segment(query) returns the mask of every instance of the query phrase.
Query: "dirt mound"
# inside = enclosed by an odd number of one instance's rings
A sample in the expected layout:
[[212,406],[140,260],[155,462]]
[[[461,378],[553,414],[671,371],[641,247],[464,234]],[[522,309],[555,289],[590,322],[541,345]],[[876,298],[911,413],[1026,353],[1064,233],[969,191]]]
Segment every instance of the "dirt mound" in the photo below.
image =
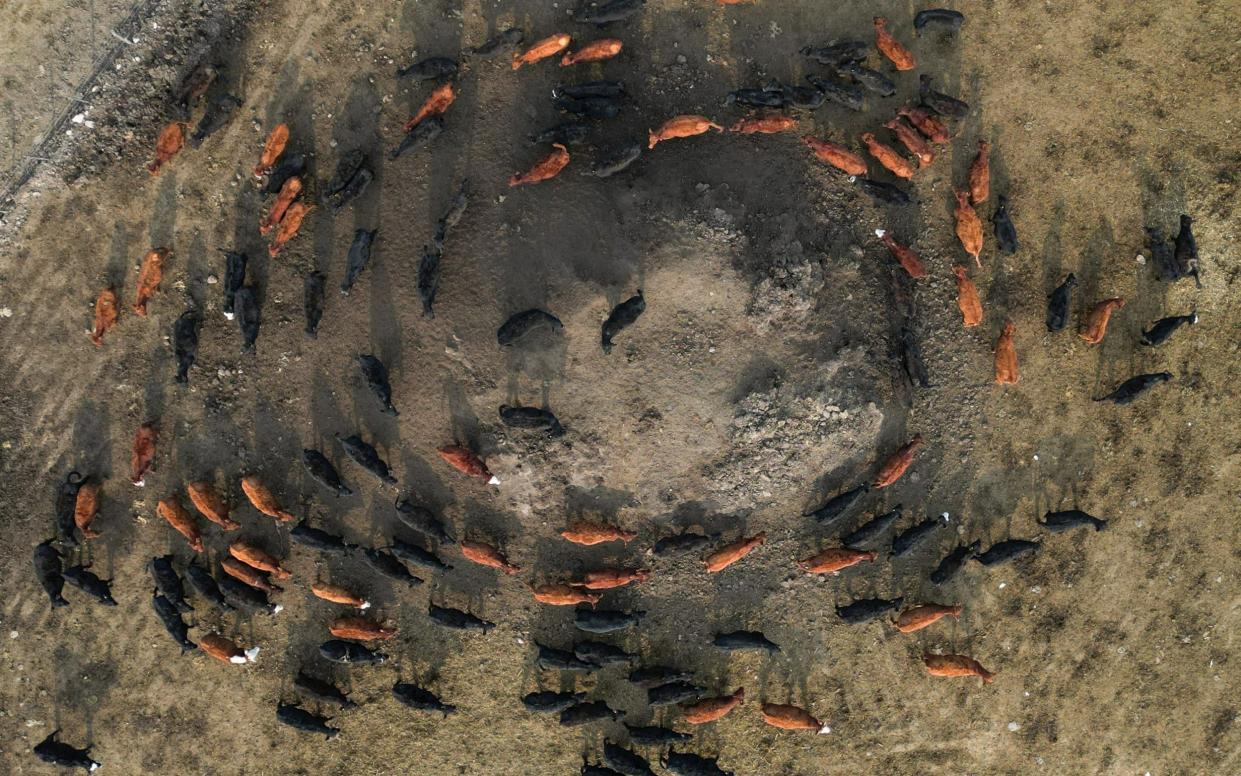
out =
[[707,477],[712,494],[721,502],[741,508],[757,506],[775,499],[786,500],[789,494],[807,490],[806,472],[842,472],[847,476],[848,464],[875,450],[885,415],[868,397],[876,396],[877,382],[867,367],[865,354],[859,348],[837,353],[834,361],[773,377],[779,383],[768,389],[752,391],[738,400],[728,443],[721,460],[713,465]]
[[[1155,2],[976,8],[960,33],[914,33],[904,6],[646,4],[639,18],[603,32],[626,40],[617,60],[576,68],[471,60],[433,146],[390,161],[401,127],[432,86],[394,77],[414,56],[453,55],[508,26],[593,36],[551,4],[512,10],[294,0],[268,4],[158,1],[99,81],[101,96],[19,199],[30,219],[0,260],[1,468],[8,546],[0,559],[8,599],[0,611],[0,732],[12,772],[34,769],[27,748],[57,727],[116,773],[199,772],[568,774],[625,731],[619,724],[581,736],[519,706],[532,689],[578,689],[626,711],[629,724],[679,723],[675,711],[655,713],[617,667],[576,679],[533,668],[534,643],[573,644],[572,611],[535,605],[525,583],[572,578],[593,567],[650,565],[648,582],[608,594],[604,606],[647,611],[642,626],[611,640],[651,662],[689,667],[710,692],[747,688],[746,706],[695,736],[692,748],[740,775],[840,771],[900,774],[1226,772],[1237,758],[1236,683],[1224,634],[1236,630],[1235,515],[1236,436],[1221,414],[1238,401],[1233,361],[1236,196],[1227,156],[1235,60],[1207,54],[1234,38],[1221,5],[1191,15]],[[745,113],[722,97],[736,87],[826,73],[797,51],[840,34],[867,39],[880,12],[940,86],[973,104],[933,163],[914,178],[910,206],[879,207],[797,141],[801,131],[851,146],[918,93],[916,73],[893,74],[899,93],[856,113],[831,104],[799,118],[798,131],[774,136],[709,135],[661,143],[610,180],[576,175],[608,150],[683,112],[703,113],[727,126]],[[205,525],[206,559],[153,513],[156,502],[207,478],[229,495],[243,534],[291,569],[278,618],[213,614],[198,596],[191,639],[212,628],[264,652],[247,668],[180,654],[151,611],[148,559],[172,553],[176,568],[217,559],[234,536]],[[492,542],[524,570],[514,578],[468,562],[451,545],[434,548],[455,567],[414,590],[379,577],[355,557],[318,556],[243,501],[236,479],[257,471],[289,510],[366,547],[415,538],[395,517],[398,495],[440,510],[456,535]],[[266,204],[248,175],[265,130],[285,120],[314,177],[326,178],[344,152],[361,148],[374,164],[375,182],[346,210],[318,209],[278,259],[269,259],[256,225]],[[902,505],[895,532],[946,511],[953,519],[910,555],[862,564],[837,577],[803,574],[794,561],[835,545],[837,532],[802,516],[916,433],[928,441],[902,480],[862,497],[846,527]],[[51,534],[54,485],[74,468],[103,482],[99,539],[78,557],[112,583],[119,606],[104,610],[70,589],[71,607],[52,612],[31,573],[30,548]],[[950,266],[964,259],[952,228],[953,198],[981,137],[993,142],[993,195],[1007,194],[1023,248],[1011,256],[987,248],[972,274],[984,302],[983,324],[963,330]],[[510,190],[506,180],[547,152],[525,138],[563,119],[548,96],[557,83],[623,76],[632,94],[617,120],[598,123],[559,178]],[[160,126],[179,114],[167,95],[203,61],[223,66],[221,86],[245,101],[233,119],[151,179],[143,167]],[[325,664],[317,650],[338,610],[306,592],[315,579],[354,587],[399,628],[389,664],[369,669]],[[1136,257],[1151,212],[1164,227],[1193,212],[1204,259],[1203,286],[1157,284]],[[334,714],[339,740],[297,734],[274,719],[299,669],[337,681],[360,705]],[[84,334],[100,286],[132,300],[137,259],[155,243],[174,253],[146,319],[126,313],[98,350]],[[1107,295],[1128,298],[1101,347],[1043,328],[1046,292],[1069,270],[1080,276],[1074,316]],[[218,314],[221,249],[246,250],[263,318],[256,352],[242,353],[237,327]],[[882,622],[846,626],[835,609],[859,598],[963,604],[962,618],[904,637]],[[705,574],[699,553],[661,559],[644,554],[656,539],[689,526],[729,539],[766,530],[769,541],[722,574]],[[423,317],[416,264],[451,196],[468,177],[472,204],[446,244],[435,318]],[[931,585],[928,574],[957,544],[1034,537],[1040,552],[1005,567],[969,562],[948,585]],[[184,387],[172,383],[171,325],[189,308],[205,313],[197,360]],[[772,731],[755,712],[760,701],[800,704],[833,726],[830,737]],[[1087,401],[1139,369],[1174,372],[1159,394],[1125,409]],[[998,675],[988,687],[926,676],[924,651],[969,653]],[[564,332],[499,347],[495,330],[509,315],[534,306],[557,314]],[[578,548],[555,533],[576,518],[608,520],[640,534],[633,542]],[[149,421],[162,430],[154,468],[140,493],[125,477],[134,428]],[[1015,320],[1022,383],[995,387],[990,352],[1005,318]],[[396,489],[357,469],[333,437],[354,432],[374,445],[400,481]],[[413,713],[390,698],[396,680],[420,682],[461,710],[448,718]],[[380,228],[373,257],[348,297],[336,293],[354,230]],[[547,406],[565,426],[562,438],[501,425],[501,404]],[[314,266],[331,289],[317,340],[302,333],[302,276]],[[1051,508],[1080,508],[1110,520],[1106,531],[1051,535],[1036,522]],[[502,481],[498,488],[448,468],[434,450],[451,442],[475,448]],[[755,628],[782,646],[779,655],[726,654],[711,645],[716,632]],[[363,351],[388,364],[398,416],[385,415],[356,368]],[[642,289],[648,309],[603,353],[600,326],[612,307]],[[885,227],[920,252],[929,275],[909,282],[872,235]],[[464,608],[498,625],[488,634],[445,631],[427,618],[430,603]],[[324,451],[356,494],[339,498],[309,477],[300,459],[308,446]],[[1202,321],[1157,349],[1137,344],[1152,319],[1193,309]],[[903,326],[917,334],[931,386],[903,386],[898,345]],[[85,34],[92,3],[71,3],[64,21]],[[1167,40],[1186,42],[1187,57],[1167,57]]]

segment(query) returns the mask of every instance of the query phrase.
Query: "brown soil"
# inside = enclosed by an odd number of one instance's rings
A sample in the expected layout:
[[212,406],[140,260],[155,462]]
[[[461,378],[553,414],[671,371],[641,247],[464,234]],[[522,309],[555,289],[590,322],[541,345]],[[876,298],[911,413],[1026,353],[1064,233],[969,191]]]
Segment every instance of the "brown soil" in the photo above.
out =
[[[401,125],[432,87],[393,78],[414,57],[451,55],[515,24],[532,39],[563,29],[588,40],[602,34],[566,19],[565,5],[283,2],[144,3],[121,44],[106,31],[132,12],[118,2],[7,7],[0,73],[20,122],[0,116],[0,155],[9,163],[0,274],[0,480],[7,517],[0,638],[0,759],[11,773],[46,773],[28,750],[56,727],[117,774],[568,774],[625,732],[618,724],[566,729],[520,708],[524,692],[574,683],[534,668],[532,642],[571,644],[571,610],[537,606],[523,583],[558,580],[604,564],[652,566],[652,580],[604,599],[650,612],[638,630],[613,641],[653,662],[687,665],[714,692],[745,686],[747,702],[687,746],[739,774],[1220,774],[1241,771],[1235,636],[1239,632],[1237,352],[1237,195],[1235,3],[999,2],[972,11],[959,37],[913,34],[908,4],[650,2],[637,18],[606,30],[626,43],[617,60],[573,68],[478,61],[464,69],[444,133],[429,148],[390,162]],[[916,205],[879,208],[809,155],[796,136],[710,136],[665,142],[607,181],[578,175],[599,151],[579,145],[559,179],[510,191],[504,182],[547,152],[525,137],[557,121],[549,89],[569,79],[622,78],[635,98],[596,134],[597,149],[637,137],[676,113],[703,113],[727,126],[742,113],[720,103],[729,89],[821,71],[796,49],[842,36],[870,38],[873,15],[883,12],[938,85],[974,106],[949,150],[915,178]],[[285,558],[292,573],[277,618],[222,618],[197,596],[191,639],[213,628],[263,652],[253,667],[226,666],[202,654],[181,655],[152,612],[145,562],[168,551],[188,562],[186,542],[155,515],[155,502],[201,477],[228,487],[244,536]],[[524,572],[509,578],[442,550],[454,569],[412,592],[394,587],[351,559],[321,559],[243,502],[238,478],[258,471],[293,512],[369,546],[401,534],[391,506],[399,491],[438,508],[459,534],[496,543]],[[928,442],[903,480],[868,496],[851,522],[901,503],[908,523],[947,511],[952,525],[920,552],[813,579],[793,566],[841,533],[802,516],[827,496],[873,475],[880,460],[917,432]],[[256,226],[265,204],[249,176],[268,130],[283,120],[322,186],[345,150],[365,149],[378,175],[365,197],[335,215],[320,207],[280,258],[269,260]],[[121,605],[104,609],[70,588],[71,607],[50,611],[31,569],[30,548],[52,534],[55,485],[72,469],[104,477],[102,532],[87,554]],[[983,206],[982,326],[962,328],[951,264],[967,260],[952,231],[953,185],[962,186],[979,136],[992,140],[992,192],[1007,194],[1022,244],[1016,256],[998,255]],[[143,169],[161,125],[177,117],[169,90],[199,61],[216,63],[244,105],[228,126],[151,177]],[[308,593],[316,577],[356,586],[399,628],[389,666],[347,669],[322,664],[316,650],[337,610]],[[273,712],[300,666],[348,687],[361,707],[333,715],[343,734],[330,742],[279,725]],[[691,524],[731,539],[765,530],[769,541],[726,572],[707,576],[696,557],[653,561],[642,554],[656,538]],[[963,617],[905,636],[883,624],[843,625],[833,606],[871,596],[964,604]],[[1195,215],[1203,284],[1155,282],[1142,227],[1172,228],[1181,212]],[[220,312],[221,248],[247,251],[264,318],[254,355]],[[1078,276],[1073,326],[1097,299],[1124,296],[1102,345],[1044,331],[1045,296],[1069,270]],[[448,243],[435,319],[421,316],[416,264],[452,194],[466,177],[475,193]],[[925,579],[958,540],[1042,539],[1037,556],[988,570],[973,562],[944,590]],[[857,115],[828,105],[804,120],[804,131],[852,145],[917,91],[917,72],[895,75],[901,93]],[[577,685],[627,712],[629,723],[679,722],[676,711],[653,713],[615,667]],[[536,305],[558,314],[565,334],[499,349],[493,332],[509,314]],[[555,534],[576,517],[613,520],[641,534],[630,546],[575,547]],[[907,288],[933,387],[910,389],[901,373],[898,338]],[[188,388],[175,384],[170,327],[192,305],[205,319]],[[332,435],[358,432],[376,445],[401,482],[398,492],[344,460]],[[918,657],[926,650],[967,653],[998,674],[993,684],[927,676]],[[128,313],[142,254],[164,244],[174,252],[146,319]],[[568,430],[559,440],[502,426],[498,405],[548,403]],[[144,421],[162,430],[155,468],[141,491],[128,484],[129,441]],[[763,726],[759,702],[798,703],[832,726],[829,736]],[[388,692],[396,679],[422,682],[461,710],[447,719],[406,710]],[[492,488],[446,468],[434,448],[454,442],[475,447],[503,482]],[[1134,373],[1168,370],[1176,377],[1127,408],[1089,401]],[[367,351],[389,364],[399,418],[383,415],[352,360]],[[1049,535],[1034,523],[1046,510],[1076,506],[1111,520],[1108,531]],[[610,308],[641,287],[648,311],[603,355],[598,327]],[[336,293],[355,228],[379,228],[373,259],[348,297]],[[713,632],[756,628],[784,647],[773,659],[714,651]],[[302,276],[315,267],[327,275],[328,303],[317,340],[302,334]],[[991,349],[1006,318],[1015,321],[1021,383],[994,386]],[[324,449],[358,495],[337,499],[306,475],[301,448]],[[931,274],[915,286],[897,278],[876,227],[915,247]],[[487,635],[444,631],[425,616],[429,599],[500,623]],[[118,289],[122,320],[97,351],[85,333],[102,285]],[[1196,309],[1202,320],[1154,350],[1137,343],[1151,320]],[[89,126],[72,123],[68,100],[82,83]],[[212,559],[231,540],[203,522]],[[41,65],[62,84],[44,93],[32,85]]]

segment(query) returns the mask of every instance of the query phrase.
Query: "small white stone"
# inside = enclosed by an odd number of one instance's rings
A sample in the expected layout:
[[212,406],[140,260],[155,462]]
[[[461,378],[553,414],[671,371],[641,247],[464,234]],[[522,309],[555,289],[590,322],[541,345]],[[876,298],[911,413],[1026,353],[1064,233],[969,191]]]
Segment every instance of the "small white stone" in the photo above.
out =
[[19,632],[16,630],[12,630],[14,631],[10,631],[9,635],[10,639],[17,639],[19,636]]
[[1020,724],[1015,721],[1010,721],[1007,725],[1007,729],[1011,732],[1017,732],[1020,728]]
[[1007,583],[1000,583],[998,587],[1001,590],[1005,589],[1007,585]]
[[12,317],[13,313],[10,307],[4,307],[0,309],[0,317],[8,318]]

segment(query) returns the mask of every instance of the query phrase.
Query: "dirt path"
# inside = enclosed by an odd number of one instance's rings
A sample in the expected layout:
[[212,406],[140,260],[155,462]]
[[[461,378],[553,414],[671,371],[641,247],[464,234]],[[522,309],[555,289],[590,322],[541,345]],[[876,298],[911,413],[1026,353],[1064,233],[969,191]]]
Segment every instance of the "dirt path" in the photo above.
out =
[[[511,3],[351,8],[327,1],[274,3],[244,26],[251,3],[154,8],[162,34],[105,83],[118,106],[96,105],[97,133],[58,150],[16,199],[22,224],[0,256],[0,335],[0,481],[9,518],[0,571],[9,595],[0,611],[0,757],[15,774],[45,772],[28,750],[55,727],[118,773],[573,773],[619,726],[565,729],[520,709],[522,693],[573,684],[533,668],[532,642],[571,643],[571,614],[537,607],[522,584],[443,552],[456,568],[412,593],[394,588],[351,560],[319,560],[250,508],[237,509],[246,536],[287,557],[294,572],[278,618],[222,619],[198,598],[192,639],[209,627],[264,648],[257,665],[232,670],[201,655],[181,657],[151,612],[145,561],[167,551],[189,561],[186,544],[153,513],[156,501],[202,475],[234,490],[240,473],[257,470],[300,515],[370,546],[398,534],[388,489],[342,459],[332,435],[358,432],[378,446],[406,492],[439,509],[460,534],[496,542],[538,582],[609,563],[652,563],[654,578],[607,601],[650,612],[639,630],[615,642],[653,662],[688,665],[712,691],[746,686],[748,702],[689,746],[739,774],[1225,773],[1240,767],[1234,658],[1238,618],[1236,372],[1237,164],[1228,91],[1239,74],[1227,3],[1203,3],[1194,14],[1160,3],[997,4],[971,14],[960,37],[913,36],[906,4],[826,10],[808,3],[732,7],[651,0],[641,16],[608,32],[626,41],[620,59],[572,75],[623,78],[635,100],[599,131],[599,147],[640,136],[668,115],[700,111],[726,124],[741,114],[720,104],[729,89],[816,72],[796,49],[849,34],[869,40],[871,16],[882,11],[941,86],[975,106],[949,149],[915,180],[916,204],[878,209],[787,137],[704,137],[660,145],[612,180],[580,176],[597,151],[583,146],[557,181],[512,190],[503,182],[546,152],[524,138],[557,121],[549,90],[570,76],[550,62],[513,72],[501,61],[466,67],[444,134],[425,152],[388,161],[401,124],[430,89],[392,76],[415,56],[452,55],[508,26],[595,36],[556,8]],[[877,459],[916,432],[929,442],[901,483],[868,497],[858,517],[903,504],[902,526],[944,511],[952,518],[931,549],[820,581],[792,566],[834,537],[801,513],[873,471]],[[280,258],[270,261],[255,226],[264,202],[247,177],[267,129],[283,120],[321,182],[347,149],[365,150],[377,177],[364,198],[335,215],[321,208]],[[51,612],[30,571],[29,549],[50,534],[54,484],[72,468],[106,477],[94,569],[114,581],[117,609],[98,608],[71,589],[72,607]],[[989,236],[978,281],[986,315],[982,327],[962,329],[951,265],[964,259],[952,231],[952,187],[963,180],[979,136],[993,142],[993,192],[1008,195],[1023,247],[1001,258]],[[151,179],[141,165],[163,120],[162,91],[202,56],[220,65],[245,106],[227,127]],[[333,610],[305,592],[316,577],[359,586],[400,629],[389,667],[331,670],[316,655]],[[300,666],[348,686],[362,707],[337,715],[338,740],[302,736],[273,719]],[[147,320],[126,313],[99,351],[85,337],[95,292],[107,282],[132,299],[138,259],[151,245],[170,245],[174,255]],[[708,578],[694,557],[658,562],[641,554],[656,538],[688,524],[731,537],[766,530],[769,543],[733,569]],[[934,385],[911,391],[900,374],[900,290],[876,227],[917,247],[931,273],[913,289],[914,325]],[[905,637],[880,624],[844,626],[832,607],[864,596],[963,603],[962,620]],[[1079,277],[1073,318],[1107,295],[1127,298],[1100,347],[1044,330],[1045,294],[1070,270]],[[1181,211],[1195,214],[1204,286],[1154,282],[1142,227],[1172,227]],[[256,355],[219,311],[223,248],[247,251],[264,316]],[[468,212],[447,245],[435,319],[421,316],[416,264],[452,194],[466,177],[474,190]],[[957,541],[1040,537],[1037,557],[992,570],[973,564],[943,590],[925,578]],[[899,94],[861,115],[826,106],[798,129],[842,141],[881,124],[917,84],[904,73]],[[557,313],[566,335],[499,349],[494,330],[509,314],[535,305]],[[630,547],[572,548],[555,534],[572,517],[610,518],[642,534]],[[187,306],[204,311],[200,353],[186,389],[175,385],[168,332]],[[988,686],[926,677],[917,657],[925,650],[972,653],[999,676]],[[829,736],[787,734],[761,725],[759,700],[802,704],[833,726]],[[497,406],[548,403],[569,431],[557,441],[504,428]],[[491,489],[446,469],[433,450],[453,440],[477,447],[504,483]],[[158,421],[161,453],[144,491],[127,484],[128,445],[138,424]],[[577,684],[627,712],[631,725],[652,720],[641,694],[613,669]],[[396,678],[425,683],[462,711],[444,720],[403,709],[388,694]],[[724,656],[708,647],[715,631],[758,628],[784,647],[778,657]],[[1047,536],[1033,522],[1047,510],[1074,505],[1111,520],[1106,532]],[[1089,402],[1131,374],[1168,369],[1176,378],[1129,408]],[[600,320],[639,287],[649,309],[605,357],[598,344]],[[399,418],[383,415],[351,360],[370,351],[389,364]],[[360,495],[335,500],[297,462],[303,447],[324,449]],[[354,229],[379,227],[373,260],[350,296],[336,294]],[[1021,384],[993,386],[991,349],[1006,317],[1016,322]],[[483,637],[440,630],[426,618],[427,601],[467,609],[501,625]],[[313,268],[328,275],[327,309],[317,340],[302,334],[302,276]],[[1137,344],[1150,320],[1195,309],[1202,319],[1157,350]],[[229,541],[210,528],[213,559]],[[124,78],[152,74],[128,92]]]

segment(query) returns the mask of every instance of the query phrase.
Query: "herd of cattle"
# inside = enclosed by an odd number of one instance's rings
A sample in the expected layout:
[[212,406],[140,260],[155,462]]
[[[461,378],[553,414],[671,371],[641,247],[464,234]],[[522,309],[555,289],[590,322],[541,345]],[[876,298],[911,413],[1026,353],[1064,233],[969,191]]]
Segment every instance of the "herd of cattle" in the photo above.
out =
[[[247,538],[231,540],[210,565],[200,516],[225,534],[243,530],[226,491],[205,477],[183,486],[193,512],[171,491],[158,501],[156,513],[184,537],[195,559],[183,562],[175,553],[148,560],[154,612],[183,652],[199,650],[229,665],[252,663],[260,650],[210,630],[191,640],[184,616],[193,612],[182,577],[208,607],[274,616],[284,606],[275,602],[293,577],[280,559]],[[900,74],[917,68],[917,56],[877,17],[874,46],[893,71],[885,74],[862,40],[837,40],[800,51],[826,71],[807,75],[807,86],[773,82],[736,89],[723,102],[750,111],[726,130],[747,135],[787,133],[825,104],[858,112],[895,95]],[[287,527],[291,541],[316,553],[354,558],[391,582],[412,588],[424,582],[418,573],[444,576],[454,569],[445,552],[513,576],[524,570],[467,525],[458,533],[418,499],[399,499],[393,513],[419,540],[392,537],[385,547],[363,547],[296,517],[261,477],[246,472],[239,486],[253,509]],[[801,140],[811,153],[885,208],[913,201],[902,181],[911,181],[955,137],[950,123],[969,117],[969,104],[936,90],[930,74],[919,77],[918,103],[902,105],[880,127],[859,136],[864,149],[893,180],[872,177],[868,160],[847,144],[807,134]],[[808,515],[837,541],[796,564],[808,574],[838,574],[854,566],[910,555],[930,545],[946,523],[942,515],[915,521],[896,531],[904,516],[900,505],[854,522],[867,496],[896,483],[914,462],[924,439],[918,435],[879,462],[874,477],[842,489]],[[346,152],[312,204],[307,155],[290,151],[290,128],[282,123],[271,131],[253,171],[256,182],[273,199],[257,229],[272,236],[268,254],[278,257],[317,206],[337,210],[362,196],[375,176],[364,151]],[[585,676],[621,665],[654,710],[676,708],[685,725],[713,724],[745,703],[745,687],[722,692],[697,684],[692,670],[651,664],[607,641],[583,638],[565,648],[536,643],[535,665],[543,671]],[[70,605],[62,592],[66,582],[106,606],[116,606],[109,583],[68,557],[102,533],[95,524],[105,483],[73,471],[61,484],[56,502],[57,536],[36,546],[33,564],[54,608]],[[572,162],[569,148],[589,141],[599,122],[615,117],[631,103],[620,80],[597,80],[559,86],[552,92],[555,109],[571,118],[530,137],[551,152],[507,183],[521,187],[553,179]],[[535,600],[550,606],[574,606],[573,625],[589,635],[621,634],[642,627],[646,611],[600,608],[607,591],[644,583],[651,568],[594,568],[572,579],[528,585]],[[308,587],[313,595],[350,611],[325,624],[330,637],[318,649],[323,661],[353,666],[383,664],[391,657],[376,646],[398,635],[388,622],[366,615],[372,604],[362,592],[319,579]],[[188,77],[173,103],[187,113],[207,104],[194,131],[184,119],[171,122],[158,136],[151,174],[172,162],[187,142],[196,147],[228,123],[242,102],[225,89],[216,67],[200,66]],[[595,38],[569,51],[577,36],[557,32],[523,48],[524,32],[513,27],[462,54],[472,62],[510,53],[513,71],[559,55],[562,68],[612,59],[625,49],[619,38]],[[429,147],[444,130],[461,66],[454,58],[437,55],[399,69],[398,78],[437,82],[390,153],[393,160]],[[841,622],[859,625],[896,612],[892,627],[904,634],[962,615],[963,603],[861,598],[836,608]],[[703,115],[673,116],[641,139],[600,151],[586,175],[604,179],[619,174],[664,142],[726,129]],[[990,200],[989,142],[983,141],[956,198],[955,231],[964,252],[981,272],[985,237],[978,209]],[[652,559],[701,551],[705,573],[721,573],[765,544],[765,532],[725,542],[717,535],[689,531],[657,538],[646,553]],[[684,751],[693,738],[666,724],[623,725],[630,746],[659,749],[663,767],[679,776],[727,774],[712,757]],[[257,290],[247,282],[247,255],[229,248],[224,251],[223,312],[238,323],[245,349],[254,349],[262,319]],[[520,699],[531,713],[554,714],[565,727],[620,720],[627,715],[586,691],[534,690]],[[466,213],[471,189],[465,181],[453,197],[418,265],[418,289],[425,316],[432,318],[447,239]],[[946,585],[970,559],[990,567],[1038,552],[1041,540],[1010,538],[983,549],[979,541],[962,542],[945,553],[927,579],[935,587]],[[1148,237],[1157,276],[1169,283],[1199,272],[1191,219],[1185,215],[1171,244],[1154,228]],[[197,357],[202,314],[192,308],[176,319],[170,336],[177,363],[176,382],[187,383]],[[646,756],[608,740],[599,754],[602,764],[584,763],[582,776],[653,775]],[[515,347],[536,329],[559,336],[565,325],[547,309],[515,312],[497,331],[498,347]],[[555,440],[567,432],[550,408],[505,405],[498,409],[501,423]],[[358,705],[311,666],[302,666],[291,684],[305,701],[346,710]],[[142,318],[156,297],[170,249],[156,246],[142,260],[131,310]],[[336,438],[345,457],[386,486],[398,483],[375,447],[356,433]],[[995,674],[970,655],[927,653],[921,659],[929,675],[994,680]],[[764,722],[782,729],[826,732],[829,728],[807,708],[765,701],[759,709]],[[608,523],[578,520],[559,534],[578,545],[638,541],[639,534]],[[615,307],[600,328],[604,353],[646,310],[646,295],[641,290]],[[130,481],[141,487],[158,454],[158,422],[140,425],[132,446]],[[577,11],[575,22],[600,27],[623,22],[642,10],[645,0],[614,0]],[[410,709],[447,715],[460,710],[428,688],[398,680],[391,695]],[[339,291],[348,295],[368,265],[378,228],[356,230]],[[360,355],[359,372],[386,414],[397,417],[386,365],[373,355]],[[455,444],[438,448],[444,464],[467,476],[499,485],[477,450]],[[276,719],[299,730],[335,737],[339,732],[320,711],[280,701]],[[306,448],[302,461],[313,478],[339,497],[355,492],[323,451]],[[952,266],[965,327],[983,323],[983,302],[967,265]],[[56,730],[34,749],[49,763],[95,770],[91,753],[60,741]],[[305,332],[316,337],[324,314],[326,277],[315,270],[304,275]],[[1005,321],[995,351],[995,381],[1007,385],[1020,380],[1013,323]],[[716,633],[712,644],[720,650],[777,653],[782,647],[759,631]],[[427,616],[439,627],[488,633],[495,625],[468,611],[430,604]],[[1020,244],[1005,195],[999,194],[990,218],[999,254],[1017,253]],[[100,347],[120,316],[116,290],[104,287],[97,296],[92,341]],[[1068,326],[1075,277],[1071,274],[1049,294],[1047,329],[1055,333]],[[1040,525],[1053,534],[1085,526],[1102,531],[1107,521],[1076,509],[1047,513]],[[929,273],[919,254],[882,229],[875,234],[914,282]],[[1125,302],[1112,297],[1095,304],[1082,325],[1082,338],[1095,345],[1104,339],[1110,315]],[[918,36],[934,26],[956,36],[965,18],[954,10],[930,9],[917,12],[912,25]],[[1173,375],[1164,372],[1134,376],[1100,399],[1124,404]],[[913,385],[928,385],[926,370],[908,324],[902,335],[901,363]],[[1143,344],[1156,347],[1197,316],[1191,313],[1158,320],[1142,337]]]

